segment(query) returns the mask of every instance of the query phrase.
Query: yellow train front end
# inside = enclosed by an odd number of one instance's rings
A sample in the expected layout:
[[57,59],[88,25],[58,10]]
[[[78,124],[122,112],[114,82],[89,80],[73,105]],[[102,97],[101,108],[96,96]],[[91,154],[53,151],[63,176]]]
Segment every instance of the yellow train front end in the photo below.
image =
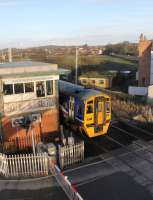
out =
[[87,136],[91,138],[94,137],[107,134],[108,129],[110,124],[111,118],[111,101],[110,97],[104,94],[99,95],[95,96],[94,96],[84,102],[85,103],[84,122],[84,130]]

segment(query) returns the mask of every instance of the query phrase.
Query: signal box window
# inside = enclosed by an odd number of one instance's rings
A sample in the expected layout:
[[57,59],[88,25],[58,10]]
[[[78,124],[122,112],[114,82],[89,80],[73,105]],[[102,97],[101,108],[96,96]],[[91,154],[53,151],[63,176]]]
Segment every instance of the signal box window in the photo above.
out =
[[36,82],[36,91],[37,97],[45,97],[45,89],[44,82],[42,81],[38,81],[40,82]]
[[35,92],[34,91],[34,83],[30,82],[31,83],[25,83],[25,93]]
[[3,87],[4,95],[12,95],[13,93],[13,85],[11,84],[4,84]]
[[46,94],[48,95],[52,95],[53,93],[53,81],[52,80],[48,80],[47,82],[46,80]]
[[24,92],[24,90],[23,83],[17,83],[19,84],[14,84],[14,90],[15,94],[25,93]]

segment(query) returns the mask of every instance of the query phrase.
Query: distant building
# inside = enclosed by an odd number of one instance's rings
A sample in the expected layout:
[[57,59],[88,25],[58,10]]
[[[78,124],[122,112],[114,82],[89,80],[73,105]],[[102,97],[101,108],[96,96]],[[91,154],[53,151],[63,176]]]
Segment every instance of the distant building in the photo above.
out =
[[[152,45],[152,41],[147,40],[145,36],[142,35],[144,34],[141,34],[139,42],[139,60],[138,77],[138,86],[143,87],[149,86],[151,83],[152,81],[153,83],[153,77],[152,79],[151,75],[152,73],[153,74],[153,72],[151,73],[151,51]],[[152,70],[153,71],[153,68]]]
[[138,80],[138,86],[130,86],[129,89],[129,94],[134,95],[141,96],[145,96],[148,102],[153,102],[153,94],[152,96],[153,90],[153,86],[152,88],[153,82],[153,52],[151,51],[152,47],[152,41],[146,39],[146,37],[142,34],[141,34],[139,42],[139,48],[138,46],[139,54],[139,63],[138,72],[136,75],[136,80]]
[[151,63],[150,76],[150,84],[153,85],[153,51],[151,51]]
[[[35,141],[36,142],[44,141],[58,132],[59,125],[58,100],[58,85],[59,75],[58,66],[55,64],[51,64],[35,62],[25,61],[27,62],[15,62],[3,64],[0,64],[0,112],[1,116],[0,121],[1,134],[5,149],[16,148],[22,149],[26,147],[30,147],[32,144],[32,129]],[[32,128],[31,128],[27,127],[32,123]]]

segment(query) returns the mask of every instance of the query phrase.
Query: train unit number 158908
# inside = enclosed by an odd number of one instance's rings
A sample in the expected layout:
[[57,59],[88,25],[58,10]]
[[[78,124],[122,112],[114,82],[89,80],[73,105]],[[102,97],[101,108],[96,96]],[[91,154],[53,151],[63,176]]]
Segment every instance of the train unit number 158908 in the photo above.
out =
[[62,120],[71,122],[71,124],[75,124],[77,128],[79,128],[80,131],[84,133],[89,137],[94,137],[106,134],[108,130],[110,124],[111,118],[111,101],[109,96],[97,90],[84,88],[85,87],[77,85],[64,81],[59,80],[60,102],[60,109]]

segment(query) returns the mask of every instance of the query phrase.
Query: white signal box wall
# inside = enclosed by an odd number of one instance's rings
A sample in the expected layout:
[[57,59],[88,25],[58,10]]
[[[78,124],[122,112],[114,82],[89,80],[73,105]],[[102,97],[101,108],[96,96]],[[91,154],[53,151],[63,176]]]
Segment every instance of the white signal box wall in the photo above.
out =
[[145,96],[146,96],[148,92],[148,88],[146,87],[138,87],[130,86],[128,89],[128,94],[132,95]]

